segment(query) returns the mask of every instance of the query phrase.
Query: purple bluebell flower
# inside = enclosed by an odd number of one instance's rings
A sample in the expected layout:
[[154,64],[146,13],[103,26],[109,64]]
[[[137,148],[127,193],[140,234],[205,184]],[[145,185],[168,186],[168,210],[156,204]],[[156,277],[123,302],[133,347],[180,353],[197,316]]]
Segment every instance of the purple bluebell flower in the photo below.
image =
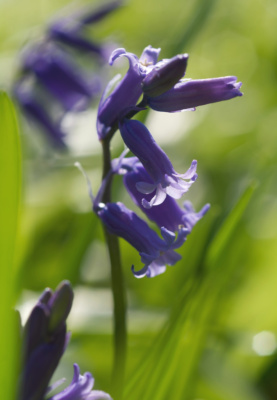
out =
[[59,48],[54,44],[50,42],[44,42],[32,47],[26,51],[23,60],[23,68],[28,71],[34,74],[43,86],[62,106],[67,111],[80,111],[86,109],[93,96],[99,89],[95,80],[89,79],[85,75],[65,52]]
[[69,283],[65,280],[59,286],[54,293],[50,289],[46,289],[33,309],[24,328],[23,335],[23,353],[22,366],[23,370],[20,377],[18,392],[18,398],[21,400],[40,400],[44,398],[50,380],[68,343],[69,336],[66,332],[66,319],[71,309],[73,298],[73,292]]
[[135,54],[127,52],[124,48],[118,48],[112,52],[109,62],[112,66],[115,60],[121,57],[127,57],[129,64],[129,69],[121,81],[117,85],[110,95],[106,98],[107,90],[104,93],[100,102],[98,112],[97,127],[98,135],[100,140],[104,138],[112,125],[118,121],[119,116],[123,115],[124,112],[136,106],[136,104],[142,94],[142,82],[144,78],[157,62],[160,49],[155,49],[148,45],[144,50],[140,58],[140,60]]
[[80,375],[80,369],[78,365],[74,363],[74,372],[73,379],[69,386],[59,393],[50,398],[49,400],[111,400],[110,395],[102,391],[96,390],[92,390],[94,384],[94,380],[91,374],[87,371],[84,375]]
[[137,190],[146,195],[155,191],[155,195],[148,202],[145,197],[141,203],[146,209],[163,203],[167,195],[178,200],[184,193],[188,191],[190,187],[197,178],[196,169],[198,163],[194,160],[186,173],[182,174],[177,173],[174,169],[171,162],[164,151],[159,147],[145,125],[136,120],[129,120],[125,119],[119,126],[122,137],[126,145],[140,161],[154,182],[152,183],[141,181],[136,184]]
[[61,128],[59,123],[54,121],[54,120],[40,102],[34,95],[31,89],[26,86],[23,81],[19,84],[18,82],[14,87],[14,95],[19,105],[23,111],[29,118],[32,121],[48,134],[55,145],[61,147],[65,147],[63,140],[65,135]]
[[144,196],[150,202],[150,195],[144,195],[137,190],[136,183],[142,181],[153,185],[153,181],[141,163],[134,156],[130,159],[124,159],[121,164],[121,168],[118,173],[124,174],[123,181],[124,179],[124,184],[134,203],[141,208],[141,209],[149,219],[155,222],[160,228],[164,227],[170,231],[175,232],[179,230],[181,226],[185,227],[190,232],[195,224],[201,219],[208,210],[210,206],[207,203],[197,214],[192,205],[189,201],[185,201],[182,209],[172,197],[167,196],[163,203],[155,207],[149,208],[144,208],[142,204]]
[[140,278],[145,276],[149,277],[153,277],[162,273],[166,270],[166,265],[173,265],[182,258],[174,251],[184,243],[189,232],[186,228],[180,227],[177,236],[172,232],[165,228],[161,228],[162,239],[158,236],[156,232],[151,229],[145,221],[140,218],[132,211],[127,208],[124,204],[118,202],[105,204],[101,203],[94,206],[94,210],[107,228],[109,232],[124,239],[132,245],[139,253],[141,257],[141,261],[146,265],[140,270],[136,272],[132,266],[132,270],[135,277]]
[[233,76],[210,79],[194,80],[187,80],[181,81],[169,90],[158,96],[153,97],[149,96],[147,99],[147,104],[153,109],[157,111],[168,112],[172,112],[181,111],[187,109],[192,109],[199,106],[231,99],[238,96],[242,96],[242,93],[240,92],[241,82],[237,82],[237,78]]
[[93,53],[104,59],[106,58],[106,46],[102,44],[98,44],[92,41],[85,36],[85,29],[86,25],[97,23],[118,8],[122,4],[118,0],[110,3],[106,4],[95,10],[88,9],[54,21],[48,28],[48,36],[50,39],[66,45],[74,49],[87,53]]

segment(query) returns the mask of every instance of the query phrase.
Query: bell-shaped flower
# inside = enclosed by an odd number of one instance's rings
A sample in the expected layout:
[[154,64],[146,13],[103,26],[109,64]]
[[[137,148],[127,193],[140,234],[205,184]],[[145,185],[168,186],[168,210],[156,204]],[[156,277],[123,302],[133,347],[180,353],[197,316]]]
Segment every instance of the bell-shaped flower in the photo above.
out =
[[119,116],[122,116],[124,111],[136,106],[137,102],[142,94],[142,82],[144,78],[153,68],[157,61],[160,49],[155,49],[148,45],[144,50],[140,58],[138,58],[135,54],[127,52],[124,48],[120,48],[113,51],[108,64],[113,65],[114,61],[122,57],[126,57],[129,62],[129,69],[123,78],[116,86],[108,96],[107,95],[111,85],[109,84],[100,101],[98,112],[97,127],[98,135],[100,140],[104,138],[113,124],[117,123]]
[[55,44],[51,42],[43,42],[35,45],[26,50],[23,56],[23,67],[26,72],[33,73],[36,77],[38,81],[62,106],[67,111],[80,111],[86,109],[94,94],[99,91],[99,84],[98,79],[89,79],[83,71],[82,72],[69,56]]
[[158,145],[144,124],[139,121],[125,119],[119,124],[121,135],[126,145],[140,161],[152,179],[153,183],[143,181],[137,182],[136,187],[143,194],[155,193],[149,201],[145,198],[141,201],[144,207],[149,208],[163,203],[167,195],[178,200],[184,193],[188,191],[190,187],[197,177],[196,171],[197,161],[193,160],[190,167],[185,174],[180,174],[175,171],[171,162],[166,154]]
[[138,191],[136,186],[137,182],[143,181],[153,185],[153,181],[143,166],[134,156],[123,160],[119,172],[124,175],[123,178],[125,186],[132,199],[137,206],[139,206],[148,218],[156,223],[160,228],[163,227],[173,232],[179,231],[180,227],[185,227],[190,232],[195,224],[203,217],[210,207],[207,203],[197,214],[189,201],[184,202],[183,208],[180,207],[176,201],[171,197],[167,196],[163,203],[155,207],[149,208],[144,208],[142,204],[144,196],[148,201],[150,200],[149,195],[144,195]]
[[80,374],[80,369],[78,365],[74,363],[74,373],[72,381],[69,386],[59,393],[50,398],[49,400],[111,400],[110,395],[102,391],[98,390],[92,390],[94,383],[94,379],[91,374],[87,372],[83,375]]
[[153,109],[157,111],[168,112],[175,112],[187,109],[193,109],[198,106],[204,105],[231,99],[238,96],[242,96],[242,93],[240,92],[241,82],[237,82],[237,78],[234,76],[228,76],[219,78],[196,80],[182,80],[173,87],[160,95],[147,97],[147,104]]
[[164,228],[160,229],[163,239],[158,236],[156,232],[151,229],[145,221],[140,218],[132,211],[127,208],[124,204],[118,202],[116,203],[100,203],[94,206],[94,209],[110,233],[114,234],[124,239],[132,245],[139,253],[141,257],[141,261],[146,265],[140,270],[136,272],[132,266],[132,270],[135,277],[140,278],[145,276],[149,277],[153,277],[162,273],[166,270],[166,265],[173,265],[182,258],[174,251],[184,243],[189,232],[186,228],[180,227],[177,236],[172,232]]
[[97,127],[99,138],[102,140],[109,131],[110,127],[117,123],[119,118],[121,118],[131,110],[135,108],[139,99],[143,95],[153,95],[157,96],[171,88],[176,83],[184,76],[187,64],[188,54],[178,55],[170,59],[164,59],[157,62],[160,50],[147,46],[144,50],[140,58],[122,48],[116,49],[111,55],[109,63],[112,65],[116,59],[125,56],[129,61],[129,69],[123,78],[109,95],[108,94],[111,88],[111,83],[104,93],[99,106]]

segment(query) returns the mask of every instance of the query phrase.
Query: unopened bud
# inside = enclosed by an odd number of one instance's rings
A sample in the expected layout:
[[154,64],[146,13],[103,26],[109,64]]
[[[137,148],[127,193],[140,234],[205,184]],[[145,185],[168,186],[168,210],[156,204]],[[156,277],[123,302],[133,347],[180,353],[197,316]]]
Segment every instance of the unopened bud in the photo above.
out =
[[146,76],[142,82],[142,90],[146,95],[151,97],[158,96],[172,88],[184,75],[186,70],[188,58],[188,54],[181,55],[177,55],[160,67],[155,68]]

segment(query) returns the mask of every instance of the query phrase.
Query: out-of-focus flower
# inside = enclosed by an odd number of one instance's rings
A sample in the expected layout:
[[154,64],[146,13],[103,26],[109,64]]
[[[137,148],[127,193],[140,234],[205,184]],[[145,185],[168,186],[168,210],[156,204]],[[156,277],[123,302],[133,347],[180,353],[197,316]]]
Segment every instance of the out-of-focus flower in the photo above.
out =
[[192,109],[199,106],[222,101],[231,99],[238,96],[242,96],[242,93],[240,92],[241,82],[237,82],[237,78],[233,76],[219,78],[198,80],[193,80],[181,81],[169,90],[158,96],[153,97],[149,96],[146,103],[153,109],[157,111],[172,112],[181,111],[187,109]]
[[64,147],[64,143],[63,139],[65,135],[60,126],[60,123],[50,116],[47,110],[39,100],[35,98],[32,92],[26,83],[22,81],[21,83],[14,86],[14,94],[23,111],[30,120],[36,123],[46,134],[50,136],[51,140],[59,147]]
[[136,184],[142,181],[153,185],[153,181],[141,163],[133,156],[132,160],[125,159],[121,164],[121,173],[124,174],[123,180],[127,190],[135,204],[140,207],[140,208],[150,220],[154,221],[160,228],[164,227],[169,230],[175,232],[179,230],[182,225],[191,232],[193,227],[204,215],[208,210],[210,206],[207,203],[197,214],[192,205],[188,200],[184,202],[183,208],[182,209],[172,197],[167,196],[163,203],[155,207],[146,208],[142,205],[144,196],[149,201],[149,195],[144,195],[137,190]]
[[[42,39],[25,47],[21,56],[19,69],[13,92],[24,113],[50,136],[54,144],[60,143],[65,147],[64,137],[61,127],[62,120],[68,112],[75,113],[88,109],[92,101],[100,92],[102,88],[102,75],[101,70],[103,65],[107,60],[107,53],[111,51],[111,47],[109,43],[98,44],[90,40],[85,31],[87,25],[98,22],[121,5],[116,1],[92,11],[88,9],[84,12],[65,17],[54,21],[50,26]],[[82,63],[78,63],[78,57],[73,57],[77,50],[77,56],[85,56],[81,59]],[[25,84],[30,78],[33,82],[32,87]],[[32,105],[26,105],[27,98],[32,100]],[[24,96],[18,88],[24,86]],[[89,68],[85,70],[85,61],[89,64]],[[59,119],[55,117],[59,112]],[[35,104],[36,100],[38,104],[36,108]]]
[[48,37],[53,40],[69,47],[85,53],[94,53],[106,60],[107,54],[110,48],[110,44],[99,44],[86,37],[86,26],[97,23],[121,6],[121,1],[115,1],[101,6],[95,10],[87,9],[69,16],[57,20],[50,24],[48,30]]
[[96,390],[92,390],[94,383],[94,379],[91,374],[87,371],[84,375],[80,375],[80,369],[78,365],[74,363],[74,373],[72,381],[69,386],[59,393],[50,398],[49,400],[111,400],[110,395],[102,391]]
[[24,328],[23,335],[23,346],[22,371],[19,384],[18,393],[19,400],[40,400],[44,398],[50,380],[59,362],[69,340],[69,336],[66,332],[66,319],[71,309],[73,298],[73,292],[68,281],[64,281],[58,287],[54,293],[49,289],[45,289],[39,300],[33,309]]
[[197,177],[196,171],[197,163],[195,159],[186,173],[180,174],[175,171],[169,159],[166,154],[157,144],[145,125],[138,121],[125,119],[120,125],[120,129],[121,135],[126,145],[141,162],[153,181],[152,183],[143,181],[137,182],[136,187],[141,193],[148,194],[155,191],[155,195],[148,202],[145,197],[141,203],[146,209],[163,203],[167,195],[172,197],[178,199],[188,190]]
[[132,211],[127,208],[124,204],[118,202],[95,205],[94,209],[110,233],[121,237],[131,244],[139,253],[141,257],[141,261],[146,265],[140,270],[136,272],[132,266],[132,271],[137,278],[141,278],[145,276],[149,277],[153,277],[162,273],[166,270],[166,265],[173,265],[182,258],[174,251],[184,243],[189,232],[186,228],[180,227],[177,235],[165,228],[161,228],[162,239],[149,227],[147,223],[140,218]]
[[22,62],[24,72],[32,73],[36,76],[38,83],[42,85],[47,92],[53,96],[61,105],[65,111],[80,111],[86,109],[91,99],[99,90],[99,85],[95,79],[91,78],[89,79],[86,75],[66,53],[55,44],[50,42],[43,42],[31,47],[25,52]]

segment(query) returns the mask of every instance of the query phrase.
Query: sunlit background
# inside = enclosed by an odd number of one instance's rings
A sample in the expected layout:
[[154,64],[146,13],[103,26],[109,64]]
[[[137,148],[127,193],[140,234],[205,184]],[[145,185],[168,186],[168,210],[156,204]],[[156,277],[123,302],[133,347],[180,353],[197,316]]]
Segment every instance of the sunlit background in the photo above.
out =
[[[122,257],[128,294],[128,358],[127,381],[130,386],[128,399],[242,400],[277,399],[277,357],[276,346],[277,324],[277,131],[277,2],[273,0],[235,0],[231,2],[211,0],[186,1],[130,0],[109,16],[88,28],[87,35],[96,42],[109,44],[110,48],[123,47],[139,56],[145,46],[161,47],[161,58],[169,58],[178,53],[190,53],[186,77],[195,79],[234,75],[242,82],[243,97],[181,113],[165,114],[152,111],[143,115],[147,127],[172,160],[176,171],[184,172],[194,158],[198,160],[198,179],[186,196],[198,210],[207,202],[211,204],[210,212],[197,225],[180,252],[184,258],[173,267],[168,267],[166,273],[153,279],[136,280],[131,273],[131,265],[140,266],[139,254],[130,246],[121,240]],[[99,186],[101,177],[101,150],[95,127],[98,95],[87,110],[79,114],[69,113],[63,117],[62,125],[67,134],[68,150],[62,151],[52,146],[44,132],[24,118],[18,106],[17,111],[21,138],[23,174],[22,217],[16,254],[17,262],[17,303],[24,323],[41,290],[48,286],[54,289],[63,278],[70,280],[75,290],[75,301],[67,324],[72,333],[71,341],[54,378],[72,377],[72,364],[77,361],[82,371],[92,371],[98,388],[109,391],[112,356],[112,299],[110,289],[110,271],[101,225],[92,212],[85,179],[74,165],[76,161],[81,162],[91,181],[94,194]],[[0,89],[12,94],[12,86],[17,78],[23,49],[40,39],[53,20],[88,6],[96,9],[99,2],[50,0],[0,0]],[[98,70],[104,83],[118,73],[124,73],[128,66],[127,59],[112,66],[105,66]],[[231,212],[249,187],[255,187],[252,197],[239,216]],[[120,179],[115,179],[114,199],[123,201],[133,208]],[[153,350],[161,329],[169,319],[168,332],[164,340],[165,355]],[[112,153],[116,156],[124,149],[121,139],[115,136]],[[89,73],[94,66],[87,57],[76,61]],[[145,371],[132,390],[132,380],[144,361]],[[142,395],[147,386],[156,387],[156,395]],[[232,217],[236,224],[229,229]],[[221,256],[213,256],[217,249]]]

